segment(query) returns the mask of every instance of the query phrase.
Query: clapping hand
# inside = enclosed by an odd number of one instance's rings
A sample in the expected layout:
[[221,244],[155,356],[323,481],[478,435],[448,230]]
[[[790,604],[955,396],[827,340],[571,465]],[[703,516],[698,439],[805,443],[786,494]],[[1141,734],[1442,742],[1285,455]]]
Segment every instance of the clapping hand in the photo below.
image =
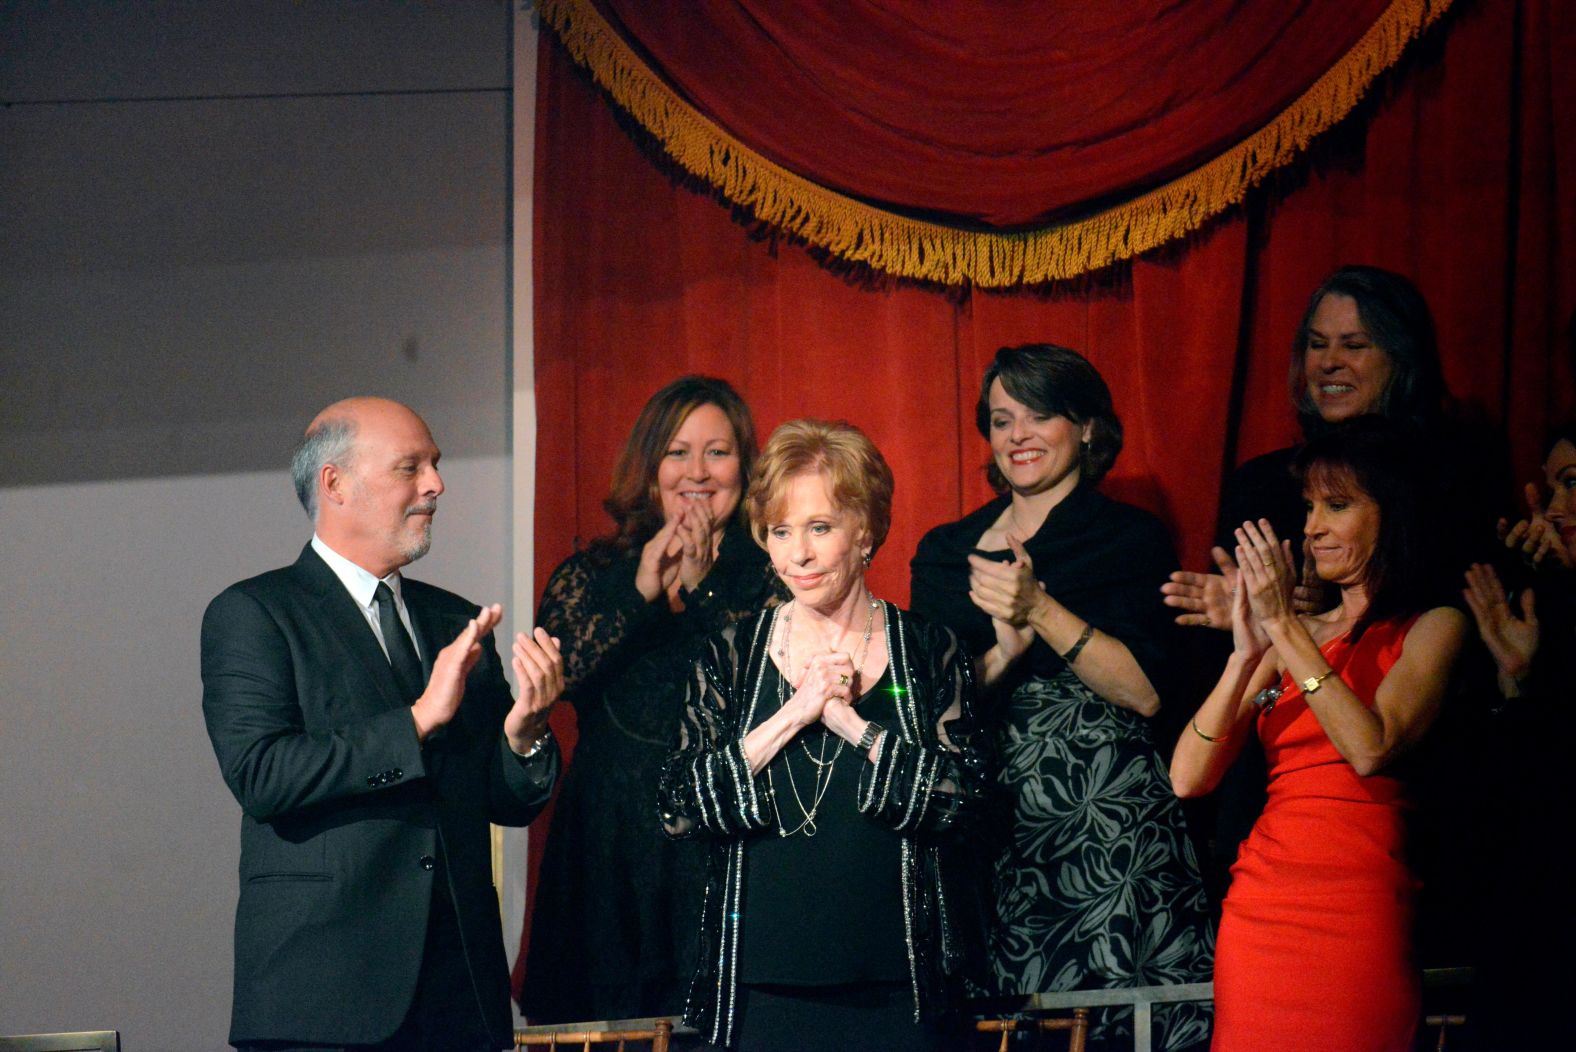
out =
[[1530,518],[1521,520],[1511,527],[1503,517],[1498,524],[1498,534],[1508,549],[1519,551],[1526,562],[1535,567],[1542,565],[1546,557],[1561,569],[1569,570],[1576,566],[1576,557],[1567,549],[1556,526],[1548,520],[1537,485],[1529,482],[1525,489],[1525,498]]
[[1008,534],[1007,541],[1014,556],[1013,563],[1002,563],[974,554],[967,556],[970,567],[969,595],[972,602],[990,617],[1014,626],[1024,626],[1039,603],[1043,601],[1045,593],[1033,572],[1032,560],[1018,539]]
[[675,533],[680,545],[680,558],[677,572],[680,583],[685,589],[695,590],[711,570],[714,560],[713,538],[714,522],[710,505],[702,500],[687,504],[681,511]]
[[1539,644],[1540,628],[1535,609],[1534,595],[1531,589],[1524,590],[1520,599],[1520,618],[1510,607],[1508,597],[1492,566],[1474,563],[1465,575],[1467,584],[1463,594],[1475,620],[1480,636],[1496,662],[1502,690],[1525,677]]
[[1294,591],[1296,578],[1292,569],[1291,542],[1278,540],[1268,519],[1261,519],[1258,524],[1246,522],[1235,532],[1238,543],[1236,555],[1240,569],[1239,588],[1245,591],[1255,621],[1262,625],[1296,614]]
[[546,732],[549,712],[564,690],[564,670],[559,641],[538,626],[530,636],[523,632],[517,633],[512,649],[512,663],[520,694],[505,719],[504,732],[512,749],[518,753],[527,752]]
[[435,730],[451,721],[461,705],[466,678],[481,656],[481,641],[502,619],[502,605],[493,604],[480,609],[451,643],[438,652],[425,690],[412,706],[418,737],[423,741]]
[[1232,628],[1232,597],[1237,588],[1238,566],[1223,548],[1216,546],[1211,549],[1212,559],[1220,570],[1219,575],[1178,570],[1171,573],[1169,581],[1161,586],[1165,605],[1183,610],[1174,620],[1181,626],[1202,626],[1225,630]]

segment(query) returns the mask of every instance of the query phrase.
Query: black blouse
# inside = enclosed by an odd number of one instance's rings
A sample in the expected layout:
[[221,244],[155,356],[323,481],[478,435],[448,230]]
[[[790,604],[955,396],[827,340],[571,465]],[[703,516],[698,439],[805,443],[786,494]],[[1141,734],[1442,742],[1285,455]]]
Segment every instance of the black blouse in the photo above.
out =
[[[901,838],[897,831],[858,813],[859,770],[870,762],[849,744],[838,753],[839,738],[820,724],[806,729],[777,754],[766,768],[781,824],[793,834],[782,838],[778,828],[769,829],[746,853],[740,980],[745,983],[823,985],[905,979],[908,971],[903,924],[900,873]],[[861,716],[894,727],[897,714],[890,667],[856,705]],[[818,760],[825,763],[836,756],[819,809],[813,802]],[[783,698],[783,679],[774,664],[766,670],[765,693]],[[804,819],[804,807],[816,809],[815,833],[792,832]],[[756,727],[781,706],[761,706]]]

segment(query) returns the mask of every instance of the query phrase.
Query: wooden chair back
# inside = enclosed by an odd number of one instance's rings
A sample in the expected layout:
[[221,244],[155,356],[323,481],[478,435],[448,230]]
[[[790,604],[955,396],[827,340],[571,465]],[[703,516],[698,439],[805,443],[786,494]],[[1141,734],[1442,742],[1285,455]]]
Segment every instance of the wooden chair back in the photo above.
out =
[[644,1026],[615,1030],[588,1030],[566,1027],[560,1030],[547,1030],[533,1027],[531,1032],[517,1032],[515,1036],[515,1049],[540,1048],[566,1052],[577,1049],[583,1052],[592,1052],[595,1045],[614,1045],[617,1052],[626,1052],[627,1042],[649,1042],[651,1052],[669,1052],[672,1037],[673,1023],[667,1019],[655,1019],[649,1027]]
[[1085,1052],[1089,1019],[1089,1010],[1085,1008],[1076,1008],[1071,1017],[1007,1018],[978,1020],[975,1025],[977,1031],[983,1033],[1000,1033],[1002,1037],[997,1052],[1008,1052],[1011,1033],[1027,1031],[1043,1033],[1066,1030],[1069,1034],[1068,1052]]

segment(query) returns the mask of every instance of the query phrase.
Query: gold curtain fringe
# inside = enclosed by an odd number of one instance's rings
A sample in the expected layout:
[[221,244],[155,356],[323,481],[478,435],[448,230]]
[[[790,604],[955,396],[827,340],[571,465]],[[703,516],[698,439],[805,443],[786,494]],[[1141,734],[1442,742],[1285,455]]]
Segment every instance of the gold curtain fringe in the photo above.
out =
[[755,153],[684,101],[635,54],[588,0],[538,0],[537,9],[571,56],[625,112],[653,136],[678,167],[715,187],[723,197],[766,225],[783,230],[836,257],[901,277],[943,284],[1001,288],[1068,279],[1135,256],[1194,231],[1226,209],[1241,202],[1248,190],[1306,149],[1313,138],[1345,118],[1381,74],[1396,63],[1408,44],[1446,12],[1452,0],[1394,0],[1350,51],[1269,124],[1214,159],[1159,188],[1085,218],[1035,230],[997,233],[962,229],[897,215],[820,186]]

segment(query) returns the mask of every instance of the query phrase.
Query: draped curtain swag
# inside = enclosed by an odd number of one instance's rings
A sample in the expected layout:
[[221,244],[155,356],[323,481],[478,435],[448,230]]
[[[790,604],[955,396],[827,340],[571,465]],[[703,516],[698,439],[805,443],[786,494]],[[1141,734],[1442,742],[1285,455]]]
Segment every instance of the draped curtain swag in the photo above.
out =
[[1348,114],[1380,74],[1450,6],[1450,0],[1211,0],[1073,4],[945,2],[918,5],[899,0],[699,0],[678,4],[633,0],[541,0],[537,9],[569,53],[682,170],[706,182],[749,215],[842,259],[898,276],[948,284],[1006,287],[1068,278],[1132,257],[1200,228]]

